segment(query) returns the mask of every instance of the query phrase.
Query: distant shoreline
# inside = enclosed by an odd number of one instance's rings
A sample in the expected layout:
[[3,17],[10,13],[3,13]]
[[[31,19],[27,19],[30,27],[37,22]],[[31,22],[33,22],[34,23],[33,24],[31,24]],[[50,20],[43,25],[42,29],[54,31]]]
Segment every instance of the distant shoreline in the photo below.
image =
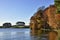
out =
[[0,26],[0,28],[29,28],[29,26],[27,27],[23,26],[25,27],[16,27],[14,26],[10,27],[6,27]]

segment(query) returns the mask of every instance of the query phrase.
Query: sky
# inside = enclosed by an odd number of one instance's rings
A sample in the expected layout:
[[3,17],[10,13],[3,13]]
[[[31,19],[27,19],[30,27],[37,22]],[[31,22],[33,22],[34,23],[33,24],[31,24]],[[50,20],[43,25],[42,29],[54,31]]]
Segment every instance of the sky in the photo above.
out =
[[26,25],[29,25],[30,21],[30,17],[36,12],[38,8],[42,6],[46,6],[46,7],[50,5],[54,4],[54,0],[0,0],[0,26],[4,24],[2,23],[9,22],[13,24],[11,25],[15,25],[17,21],[21,21],[25,22]]

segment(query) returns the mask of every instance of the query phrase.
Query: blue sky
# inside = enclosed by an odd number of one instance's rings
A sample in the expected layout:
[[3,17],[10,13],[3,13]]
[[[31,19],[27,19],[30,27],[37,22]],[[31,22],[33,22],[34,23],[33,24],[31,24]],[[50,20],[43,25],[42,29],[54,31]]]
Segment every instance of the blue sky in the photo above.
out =
[[1,25],[6,22],[9,22],[13,24],[13,25],[18,21],[22,21],[26,23],[26,25],[28,25],[30,21],[30,17],[36,12],[38,8],[42,6],[46,6],[46,7],[52,4],[54,4],[54,0],[0,0],[0,25]]

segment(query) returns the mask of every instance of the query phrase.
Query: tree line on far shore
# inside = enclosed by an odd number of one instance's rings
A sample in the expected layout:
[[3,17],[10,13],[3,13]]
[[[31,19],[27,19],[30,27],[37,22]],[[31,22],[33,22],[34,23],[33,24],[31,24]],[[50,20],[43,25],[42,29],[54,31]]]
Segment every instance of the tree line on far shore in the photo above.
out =
[[1,25],[0,28],[29,28],[29,25],[25,25],[25,22],[18,21],[17,23],[16,21],[16,25],[13,25],[9,22],[3,23],[2,27]]

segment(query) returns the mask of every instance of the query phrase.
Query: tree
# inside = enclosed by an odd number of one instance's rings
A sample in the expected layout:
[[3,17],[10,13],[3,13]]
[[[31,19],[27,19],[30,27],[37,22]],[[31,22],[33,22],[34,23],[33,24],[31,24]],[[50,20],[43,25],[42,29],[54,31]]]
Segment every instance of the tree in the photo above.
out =
[[19,26],[25,26],[25,22],[18,21],[17,23],[16,21],[16,25]]
[[60,13],[60,0],[55,0],[55,5],[57,8],[57,13]]
[[44,10],[45,8],[45,6],[41,6],[43,7],[39,7],[38,10],[39,11],[40,10]]
[[10,23],[4,23],[3,26],[3,28],[9,28],[13,25]]

